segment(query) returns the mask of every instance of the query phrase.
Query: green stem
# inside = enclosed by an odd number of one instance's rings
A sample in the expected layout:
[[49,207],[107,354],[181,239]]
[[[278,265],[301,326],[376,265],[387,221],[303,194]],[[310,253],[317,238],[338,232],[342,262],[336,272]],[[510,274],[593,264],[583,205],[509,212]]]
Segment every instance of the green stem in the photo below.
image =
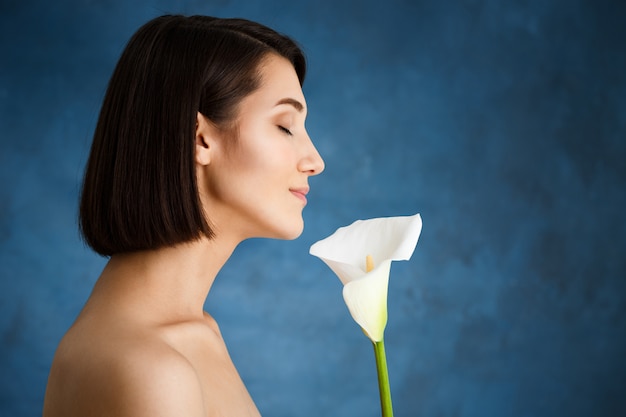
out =
[[384,340],[373,343],[374,347],[376,362],[378,377],[379,389],[382,414],[382,417],[393,417],[393,413],[390,388],[384,344]]

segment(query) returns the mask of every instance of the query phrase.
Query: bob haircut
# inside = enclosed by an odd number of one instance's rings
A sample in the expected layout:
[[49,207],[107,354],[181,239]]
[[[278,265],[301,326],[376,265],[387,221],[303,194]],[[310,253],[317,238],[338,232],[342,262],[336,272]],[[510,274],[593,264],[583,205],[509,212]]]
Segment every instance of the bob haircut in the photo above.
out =
[[223,132],[235,131],[238,105],[247,96],[258,88],[260,83],[259,67],[265,57],[272,52],[291,61],[302,86],[306,70],[305,55],[293,40],[263,25],[243,19],[225,19],[203,16],[166,15],[150,20],[134,34],[125,48],[111,78],[104,98],[84,176],[79,209],[79,228],[85,242],[96,252],[104,256],[169,246],[198,239],[202,236],[212,238],[214,234],[203,211],[198,192],[195,162],[195,130],[198,111]]

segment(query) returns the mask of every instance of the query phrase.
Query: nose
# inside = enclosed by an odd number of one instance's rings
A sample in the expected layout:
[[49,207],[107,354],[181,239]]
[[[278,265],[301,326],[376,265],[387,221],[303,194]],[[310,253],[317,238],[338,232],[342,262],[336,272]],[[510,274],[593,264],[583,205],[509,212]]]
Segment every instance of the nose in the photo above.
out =
[[317,150],[307,133],[306,139],[306,143],[305,150],[299,164],[298,169],[302,172],[307,173],[311,176],[317,175],[321,173],[324,169],[325,165],[324,161]]

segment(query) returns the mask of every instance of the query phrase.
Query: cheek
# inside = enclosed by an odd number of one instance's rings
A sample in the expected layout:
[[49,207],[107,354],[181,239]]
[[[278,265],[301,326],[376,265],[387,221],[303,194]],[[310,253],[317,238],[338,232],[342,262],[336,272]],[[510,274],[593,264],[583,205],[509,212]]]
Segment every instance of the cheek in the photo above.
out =
[[281,132],[258,129],[256,134],[242,135],[237,145],[233,149],[232,157],[235,161],[241,173],[247,173],[257,176],[270,177],[274,175],[280,175],[289,170],[289,164],[293,164],[293,158],[294,148],[289,144],[288,138],[280,137]]

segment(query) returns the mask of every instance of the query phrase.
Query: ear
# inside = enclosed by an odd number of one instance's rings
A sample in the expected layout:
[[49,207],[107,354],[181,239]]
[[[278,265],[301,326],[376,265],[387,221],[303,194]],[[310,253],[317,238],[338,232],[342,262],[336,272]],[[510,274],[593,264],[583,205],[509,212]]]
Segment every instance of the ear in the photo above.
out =
[[213,146],[213,142],[216,132],[216,127],[199,112],[198,111],[196,119],[195,146],[195,155],[196,163],[200,165],[208,165],[211,161],[211,154]]

